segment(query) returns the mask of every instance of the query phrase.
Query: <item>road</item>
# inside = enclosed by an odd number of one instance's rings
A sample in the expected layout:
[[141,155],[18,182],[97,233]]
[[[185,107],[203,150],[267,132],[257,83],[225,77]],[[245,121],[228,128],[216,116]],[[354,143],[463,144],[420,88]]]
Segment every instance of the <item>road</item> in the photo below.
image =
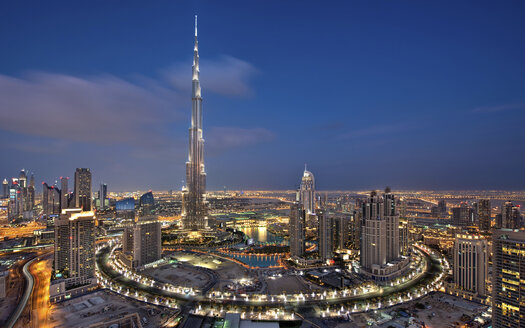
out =
[[51,254],[45,256],[41,256],[38,261],[33,262],[29,267],[29,271],[34,281],[34,286],[31,299],[32,320],[31,321],[32,327],[39,328],[43,328],[52,327],[48,324],[47,315],[50,308],[49,297],[49,293],[51,270],[52,263]]
[[33,289],[34,284],[34,280],[29,271],[29,266],[38,258],[35,258],[25,263],[22,272],[26,281],[26,287],[23,295],[14,313],[8,322],[6,327],[13,328],[17,322],[23,312],[30,297]]

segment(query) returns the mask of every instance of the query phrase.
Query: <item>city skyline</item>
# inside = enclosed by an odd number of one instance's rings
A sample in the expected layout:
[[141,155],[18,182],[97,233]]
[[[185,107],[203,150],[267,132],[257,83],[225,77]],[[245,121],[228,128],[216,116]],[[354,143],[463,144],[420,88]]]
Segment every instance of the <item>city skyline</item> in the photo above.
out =
[[[35,173],[38,183],[71,174],[76,167],[91,167],[95,184],[104,180],[110,190],[180,190],[184,175],[191,90],[185,85],[190,76],[191,18],[196,12],[201,18],[202,64],[206,107],[205,133],[209,190],[232,189],[293,189],[298,187],[298,173],[305,162],[318,179],[318,190],[364,190],[385,185],[398,189],[522,189],[524,180],[519,170],[525,163],[525,156],[519,152],[524,131],[507,123],[525,118],[524,79],[522,3],[511,6],[483,3],[474,10],[467,4],[437,6],[432,4],[392,5],[346,4],[336,9],[308,3],[300,7],[289,4],[262,6],[240,3],[235,13],[213,3],[145,7],[131,4],[126,8],[80,8],[56,2],[36,5],[32,12],[20,4],[9,4],[9,14],[1,23],[0,41],[6,50],[0,55],[0,99],[2,126],[0,151],[11,160],[0,163],[2,179],[23,168]],[[136,20],[149,16],[146,26],[136,26]],[[33,24],[20,26],[16,23],[30,18]],[[23,47],[17,46],[19,40],[25,40]],[[96,17],[97,27],[89,25]]]

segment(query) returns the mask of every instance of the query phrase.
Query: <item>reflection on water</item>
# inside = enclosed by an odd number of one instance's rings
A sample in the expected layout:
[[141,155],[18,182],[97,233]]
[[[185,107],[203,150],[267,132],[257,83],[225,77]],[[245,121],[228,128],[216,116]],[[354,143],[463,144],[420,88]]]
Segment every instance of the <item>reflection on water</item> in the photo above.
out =
[[280,263],[278,263],[280,256],[274,255],[265,255],[261,256],[251,255],[232,255],[230,256],[250,266],[255,267],[263,267],[276,266]]
[[268,231],[266,227],[245,227],[238,229],[240,230],[248,236],[248,237],[253,239],[256,244],[259,243],[278,243],[282,242],[282,238]]

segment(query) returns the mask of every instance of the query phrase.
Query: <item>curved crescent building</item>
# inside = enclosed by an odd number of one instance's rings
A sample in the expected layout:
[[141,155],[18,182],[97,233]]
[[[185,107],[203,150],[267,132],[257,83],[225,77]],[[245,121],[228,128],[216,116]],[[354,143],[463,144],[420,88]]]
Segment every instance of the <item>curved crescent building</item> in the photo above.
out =
[[202,122],[202,103],[201,90],[199,78],[199,62],[197,32],[197,16],[195,16],[195,35],[194,56],[192,70],[192,108],[191,125],[189,129],[189,149],[188,160],[186,163],[186,186],[183,190],[183,208],[182,212],[183,224],[183,229],[194,230],[201,230],[207,228],[207,205],[205,197],[206,187],[206,176],[204,162],[204,144]]

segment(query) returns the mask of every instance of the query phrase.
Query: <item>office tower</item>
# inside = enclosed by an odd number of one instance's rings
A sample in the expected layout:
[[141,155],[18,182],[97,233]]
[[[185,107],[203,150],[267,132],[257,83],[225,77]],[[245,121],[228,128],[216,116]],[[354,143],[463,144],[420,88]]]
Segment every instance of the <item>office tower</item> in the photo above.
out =
[[440,217],[447,217],[448,215],[447,207],[446,202],[445,200],[440,200],[437,206]]
[[516,328],[525,326],[525,319],[522,314],[525,313],[525,296],[523,292],[525,289],[525,281],[523,277],[525,270],[525,231],[506,229],[494,230],[493,239],[493,264],[492,287],[492,326],[495,328]]
[[135,199],[131,197],[130,198],[126,198],[118,201],[115,203],[115,208],[117,217],[120,218],[124,219],[133,220],[135,219]]
[[361,207],[356,206],[356,208],[350,214],[350,248],[354,250],[359,250],[361,243],[362,215],[362,211]]
[[21,188],[26,188],[27,186],[27,175],[24,169],[22,169],[19,174],[18,183]]
[[344,249],[348,248],[350,237],[349,239],[350,234],[349,230],[350,226],[351,215],[348,213],[335,213],[332,217],[332,230],[333,250]]
[[107,184],[101,183],[100,186],[99,193],[98,191],[98,196],[99,204],[98,209],[103,210],[107,209],[106,208],[107,190]]
[[383,205],[384,213],[383,215],[386,222],[386,261],[391,262],[399,258],[400,254],[400,247],[399,243],[400,239],[399,234],[399,215],[397,211],[396,204],[396,199],[394,194],[392,194],[390,188],[387,187],[383,196]]
[[319,222],[319,246],[318,244],[319,252],[319,258],[324,262],[328,260],[333,258],[333,254],[332,225],[332,218],[330,214],[321,209],[317,209],[316,212]]
[[47,216],[55,214],[60,214],[61,210],[61,191],[53,185],[51,186],[44,182],[43,185],[43,193],[42,204],[43,214]]
[[95,224],[94,213],[90,211],[84,212],[80,209],[65,209],[54,222],[55,230],[54,259],[52,279],[53,280],[50,288],[50,297],[52,301],[64,299],[67,294],[72,295],[84,292],[88,288],[96,283],[95,272]]
[[5,177],[2,184],[2,198],[9,198],[9,183],[7,179]]
[[316,205],[315,186],[315,181],[314,177],[312,173],[306,169],[306,164],[305,168],[301,182],[299,193],[299,200],[307,214],[311,214],[315,212]]
[[91,188],[92,176],[89,168],[77,168],[75,172],[74,190],[75,198],[75,208],[81,208],[85,211],[91,211],[92,207],[92,195]]
[[67,208],[69,208],[69,200],[68,198],[69,194],[68,183],[69,177],[60,177],[61,185],[61,209],[63,210]]
[[387,253],[386,232],[386,222],[381,215],[384,213],[382,200],[374,190],[363,205],[362,214],[362,224],[361,255],[361,266],[370,271],[374,265],[378,266],[382,266],[386,264]]
[[454,263],[453,269],[454,281],[456,289],[472,294],[482,296],[486,296],[486,282],[488,279],[488,241],[477,235],[457,235],[454,244],[454,253],[453,257]]
[[27,192],[27,196],[28,210],[33,210],[35,206],[35,179],[33,174],[31,174]]
[[291,256],[302,257],[305,252],[305,212],[299,202],[297,200],[291,204],[290,209],[289,225],[290,245],[290,252]]
[[13,178],[11,184],[9,188],[9,192],[8,213],[8,218],[13,218],[18,217],[20,213],[19,208],[19,190],[18,179]]
[[515,206],[511,201],[507,201],[502,205],[501,214],[496,216],[496,228],[519,229],[523,224],[519,206]]
[[145,217],[138,221],[138,222],[127,225],[124,230],[122,239],[123,245],[123,250],[121,258],[123,262],[131,268],[137,269],[143,267],[160,259],[161,257],[161,225],[157,218],[153,216],[149,217]]
[[456,226],[471,226],[474,224],[473,219],[473,212],[471,208],[466,203],[462,202],[459,207],[456,207],[452,208],[452,224]]
[[400,220],[399,225],[399,238],[400,254],[404,256],[407,256],[409,252],[409,224],[407,220]]
[[150,215],[154,214],[155,208],[155,202],[153,194],[151,191],[149,191],[141,196],[139,202],[140,211],[141,215]]
[[182,219],[184,228],[190,230],[201,230],[207,228],[207,203],[205,198],[206,186],[206,176],[204,164],[204,145],[202,119],[202,104],[201,89],[199,79],[199,62],[197,32],[197,16],[195,16],[195,35],[194,56],[192,70],[193,75],[192,80],[192,107],[191,126],[189,129],[189,149],[188,160],[186,163],[186,186],[183,190],[183,204]]
[[489,199],[480,199],[478,203],[478,226],[481,232],[487,232],[490,230],[491,226],[491,203]]

